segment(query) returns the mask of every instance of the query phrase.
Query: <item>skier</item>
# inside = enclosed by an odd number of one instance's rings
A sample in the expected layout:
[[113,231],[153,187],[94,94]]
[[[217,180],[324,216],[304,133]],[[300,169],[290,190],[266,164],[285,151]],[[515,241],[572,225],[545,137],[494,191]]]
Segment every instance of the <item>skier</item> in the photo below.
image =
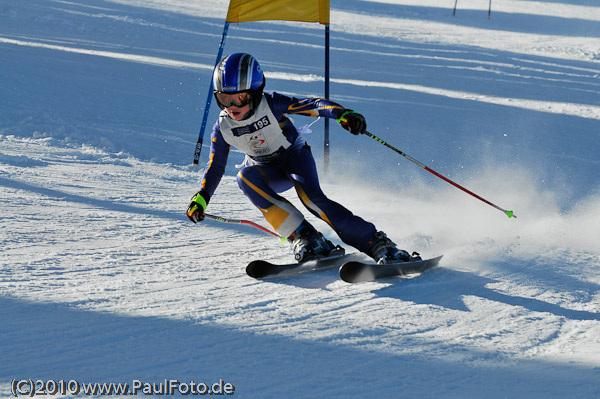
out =
[[315,117],[320,116],[336,119],[340,125],[354,135],[366,132],[366,121],[362,115],[329,100],[320,98],[300,99],[273,92],[264,92],[265,78],[258,62],[251,54],[235,53],[223,58],[214,70],[213,79],[214,96],[221,111],[212,131],[209,161],[201,179],[199,191],[193,196],[186,215],[194,224],[203,220],[206,208],[224,173],[230,149],[232,145],[246,154],[246,165],[238,172],[237,179],[240,189],[259,210],[277,233],[292,243],[296,260],[300,262],[344,252],[343,248],[332,244],[305,219],[302,213],[287,200],[278,194],[294,187],[304,206],[314,215],[325,221],[337,234],[343,242],[369,255],[378,263],[383,263],[412,260],[411,256],[405,251],[399,249],[382,231],[378,231],[374,225],[357,216],[341,205],[327,198],[320,188],[315,162],[309,146],[286,115],[293,114]]

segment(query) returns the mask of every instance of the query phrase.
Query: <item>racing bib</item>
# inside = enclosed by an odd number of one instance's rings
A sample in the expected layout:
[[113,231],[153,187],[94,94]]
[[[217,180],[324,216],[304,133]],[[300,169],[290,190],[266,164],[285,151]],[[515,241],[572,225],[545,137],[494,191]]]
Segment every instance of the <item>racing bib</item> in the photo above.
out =
[[224,110],[220,115],[219,124],[222,135],[225,141],[229,144],[235,147],[257,161],[263,161],[274,157],[288,148],[291,144],[285,136],[268,104],[267,100],[263,97],[258,107],[250,118],[240,121],[236,121],[227,116]]

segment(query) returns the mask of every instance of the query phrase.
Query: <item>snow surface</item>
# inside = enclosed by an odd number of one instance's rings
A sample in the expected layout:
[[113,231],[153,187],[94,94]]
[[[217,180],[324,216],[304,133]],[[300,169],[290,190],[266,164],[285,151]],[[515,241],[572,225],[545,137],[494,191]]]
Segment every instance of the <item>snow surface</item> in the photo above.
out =
[[[12,379],[75,379],[81,382],[159,382],[168,379],[213,383],[221,379],[234,385],[236,398],[599,398],[600,392],[600,8],[597,0],[493,1],[491,19],[487,17],[488,0],[460,0],[452,17],[453,0],[331,0],[331,98],[366,115],[369,130],[425,164],[518,216],[515,220],[451,186],[366,137],[354,137],[332,123],[330,173],[321,177],[326,193],[392,236],[403,247],[430,256],[445,254],[440,267],[417,278],[351,285],[340,282],[335,270],[264,282],[246,277],[244,268],[249,259],[291,260],[290,247],[253,228],[210,221],[194,226],[183,215],[198,182],[199,171],[189,170],[228,3],[223,0],[0,0],[0,395],[8,398]],[[224,52],[250,51],[267,71],[267,88],[299,96],[323,95],[323,26],[316,24],[263,22],[231,25]],[[224,178],[207,211],[214,214],[266,223],[237,188],[234,175],[243,155],[233,152]],[[322,169],[322,120],[307,137]],[[324,223],[310,218],[330,238],[340,241]],[[314,120],[297,116],[298,127]],[[213,106],[209,126],[217,115]]]

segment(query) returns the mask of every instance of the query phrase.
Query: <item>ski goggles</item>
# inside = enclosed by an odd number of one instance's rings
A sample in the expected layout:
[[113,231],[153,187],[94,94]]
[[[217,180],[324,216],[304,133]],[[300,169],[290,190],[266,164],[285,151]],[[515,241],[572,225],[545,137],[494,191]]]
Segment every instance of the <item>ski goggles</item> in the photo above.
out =
[[241,108],[249,104],[251,100],[250,94],[246,92],[235,93],[231,94],[229,93],[217,92],[216,95],[217,100],[222,107],[227,108],[233,106]]

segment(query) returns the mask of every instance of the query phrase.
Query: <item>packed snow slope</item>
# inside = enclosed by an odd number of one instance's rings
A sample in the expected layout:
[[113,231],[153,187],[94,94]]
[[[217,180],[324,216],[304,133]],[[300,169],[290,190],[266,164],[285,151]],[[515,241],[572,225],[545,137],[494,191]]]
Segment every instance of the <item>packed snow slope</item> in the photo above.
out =
[[[369,130],[426,165],[518,216],[512,219],[441,180],[365,136],[355,137],[331,123],[331,164],[322,181],[326,194],[377,225],[402,247],[428,257],[445,254],[440,267],[416,278],[351,285],[339,281],[335,270],[270,281],[254,281],[243,270],[249,259],[292,260],[290,246],[250,227],[208,221],[193,226],[183,214],[201,173],[190,168],[228,3],[220,0],[0,0],[0,396],[9,397],[13,379],[95,382],[156,383],[166,380],[231,383],[238,398],[596,398],[600,396],[600,9],[597,0],[493,1],[490,20],[487,0],[459,0],[453,17],[453,0],[331,0],[331,98],[366,115]],[[254,53],[266,71],[268,89],[298,96],[323,96],[324,29],[322,25],[284,22],[257,22],[230,26],[224,53],[243,51]],[[208,209],[209,213],[265,223],[237,187],[235,176],[242,154],[233,152],[224,178]],[[306,136],[323,170],[323,121],[318,121]],[[324,223],[309,217],[331,240],[341,243]],[[315,120],[297,116],[297,127]],[[203,148],[200,164],[206,164],[208,148]],[[218,114],[212,107],[209,128]],[[294,192],[285,195],[298,205]]]

